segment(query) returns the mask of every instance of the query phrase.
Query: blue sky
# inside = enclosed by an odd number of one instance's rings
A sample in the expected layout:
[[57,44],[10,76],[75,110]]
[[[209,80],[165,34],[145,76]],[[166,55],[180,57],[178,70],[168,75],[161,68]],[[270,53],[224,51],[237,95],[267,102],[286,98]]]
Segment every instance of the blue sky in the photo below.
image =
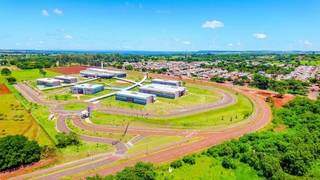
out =
[[320,0],[314,0],[196,0],[156,0],[129,0],[125,1],[119,0],[70,0],[66,1],[58,0],[29,0],[25,1],[15,0],[0,0],[0,49],[17,49],[88,50],[157,50],[162,51],[175,50],[320,50]]

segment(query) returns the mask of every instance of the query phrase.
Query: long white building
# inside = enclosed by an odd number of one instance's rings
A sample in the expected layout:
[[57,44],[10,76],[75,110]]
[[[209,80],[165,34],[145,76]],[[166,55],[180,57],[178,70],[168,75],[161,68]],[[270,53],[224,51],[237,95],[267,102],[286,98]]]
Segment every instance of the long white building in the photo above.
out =
[[139,91],[143,93],[152,94],[156,95],[156,96],[168,98],[172,98],[174,99],[182,96],[185,95],[186,91],[186,89],[185,87],[175,86],[171,86],[159,84],[147,84],[149,85],[145,85],[141,87],[140,87]]

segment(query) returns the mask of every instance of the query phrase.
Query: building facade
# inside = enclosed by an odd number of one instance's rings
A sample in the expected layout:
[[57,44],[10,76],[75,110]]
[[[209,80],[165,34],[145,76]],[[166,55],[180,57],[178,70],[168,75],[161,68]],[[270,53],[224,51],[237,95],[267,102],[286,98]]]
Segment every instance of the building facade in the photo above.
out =
[[41,79],[37,79],[37,85],[41,85],[49,87],[60,86],[61,82],[60,80],[51,78],[39,78]]
[[104,90],[104,86],[99,84],[78,84],[76,85],[71,87],[71,92],[75,94],[94,94]]
[[154,84],[159,84],[173,86],[182,86],[182,82],[181,81],[171,80],[157,79],[153,79],[152,82]]
[[118,93],[117,91],[115,98],[117,99],[115,100],[130,102],[138,104],[146,105],[147,104],[155,102],[156,98],[156,96],[155,95],[143,93],[130,91],[119,91]]

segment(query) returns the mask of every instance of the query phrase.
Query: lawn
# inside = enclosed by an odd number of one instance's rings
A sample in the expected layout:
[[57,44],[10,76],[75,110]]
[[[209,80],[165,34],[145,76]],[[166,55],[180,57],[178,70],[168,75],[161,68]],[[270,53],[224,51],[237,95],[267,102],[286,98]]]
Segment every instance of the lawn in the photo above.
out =
[[87,104],[85,103],[68,103],[70,104],[65,104],[64,107],[65,110],[83,110],[87,108]]
[[[18,82],[19,81],[30,80],[34,80],[38,78],[42,78],[44,77],[40,74],[38,69],[32,69],[28,70],[20,70],[12,71],[12,76],[16,78]],[[48,71],[46,71],[47,73],[45,77],[51,77],[56,76],[61,74],[54,72],[46,70]]]
[[161,115],[166,114],[173,110],[184,109],[191,106],[196,106],[196,105],[213,103],[217,101],[223,97],[218,93],[216,88],[199,86],[200,85],[187,84],[186,87],[188,91],[186,95],[176,99],[172,99],[157,97],[157,102],[146,105],[141,105],[122,101],[118,101],[113,97],[107,98],[101,101],[102,104],[108,107],[117,107],[121,108],[128,109],[142,110],[146,112],[149,112]]
[[253,106],[250,100],[241,94],[236,94],[237,101],[235,104],[222,108],[211,110],[204,112],[186,116],[171,118],[157,119],[159,118],[149,118],[133,116],[117,115],[106,114],[98,111],[93,111],[91,119],[92,122],[98,124],[106,124],[118,126],[124,126],[127,122],[131,122],[131,125],[160,126],[164,127],[185,128],[205,128],[224,125],[228,125],[243,120],[251,114],[253,110]]
[[98,97],[115,91],[109,90],[106,89],[106,90],[99,92],[95,94],[88,94],[84,95],[82,94],[76,95],[78,94],[73,94],[70,92],[70,88],[60,89],[60,91],[56,90],[54,91],[46,92],[46,94],[49,100],[65,101],[72,100],[76,100],[78,99],[77,96],[79,97],[79,100],[85,100],[90,99],[96,97]]
[[180,136],[150,136],[146,137],[135,144],[130,148],[129,149],[127,153],[130,154],[141,153],[141,152],[145,153],[149,153],[148,152],[164,146],[169,145],[172,143],[178,142],[182,140],[183,140],[184,137]]
[[30,113],[26,110],[24,106],[19,102],[13,94],[8,94],[0,96],[0,108],[0,136],[13,135],[19,134],[24,135],[29,138],[38,141],[42,145],[52,145],[53,143],[49,137],[37,123]]
[[55,120],[48,120],[50,113],[47,107],[38,105],[33,105],[32,109],[31,110],[32,115],[33,115],[38,123],[46,132],[51,139],[56,142],[56,138],[55,137],[57,134],[58,133],[55,126]]
[[99,154],[102,153],[110,152],[114,151],[114,148],[110,145],[106,144],[92,143],[82,142],[81,145],[77,146],[69,146],[65,148],[59,149],[57,155],[57,164],[60,164],[76,160]]
[[136,71],[125,71],[127,72],[127,76],[126,79],[134,80],[135,81],[139,81],[143,79],[144,75],[143,73]]
[[157,179],[161,180],[168,179],[173,179],[171,180],[180,179],[204,179],[202,180],[209,179],[219,179],[232,180],[236,179],[243,180],[248,180],[263,179],[258,176],[256,172],[247,165],[236,161],[236,169],[226,169],[221,166],[221,160],[199,155],[196,159],[196,163],[194,165],[184,164],[181,168],[174,169],[170,172],[168,171],[169,165],[162,166],[157,169]]
[[122,141],[122,142],[126,142],[130,140],[134,136],[127,134],[124,137],[122,133],[103,132],[95,131],[90,131],[79,128],[75,126],[72,122],[73,121],[68,120],[67,123],[68,128],[69,128],[74,132],[78,134],[82,134],[85,135],[98,137],[109,138]]

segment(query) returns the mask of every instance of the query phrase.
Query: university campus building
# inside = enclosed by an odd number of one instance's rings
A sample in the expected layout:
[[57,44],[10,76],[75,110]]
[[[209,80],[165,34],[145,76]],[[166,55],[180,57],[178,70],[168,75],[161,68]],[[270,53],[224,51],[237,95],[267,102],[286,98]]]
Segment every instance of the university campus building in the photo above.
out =
[[104,90],[104,86],[100,84],[78,84],[76,85],[71,87],[71,92],[75,94],[94,94]]
[[110,70],[105,69],[93,68],[87,68],[86,70],[80,71],[80,75],[84,77],[91,78],[108,78],[117,77],[121,78],[126,77],[126,72]]
[[61,81],[57,79],[49,78],[39,78],[41,79],[37,79],[37,85],[41,85],[49,87],[58,86],[61,84]]
[[64,83],[76,83],[77,82],[77,78],[72,76],[67,76],[61,75],[63,76],[57,76],[54,78],[60,80]]
[[144,105],[155,102],[156,96],[152,94],[148,94],[139,92],[129,91],[118,91],[115,96],[116,100],[124,101],[129,102],[131,102]]
[[147,84],[149,85],[145,85],[141,87],[140,86],[139,92],[150,94],[153,94],[160,97],[170,98],[174,99],[182,96],[185,95],[186,91],[186,89],[185,87],[175,86],[171,86],[159,84]]
[[173,86],[182,86],[182,82],[181,81],[171,80],[156,79],[153,79],[152,82],[154,84],[159,84]]

